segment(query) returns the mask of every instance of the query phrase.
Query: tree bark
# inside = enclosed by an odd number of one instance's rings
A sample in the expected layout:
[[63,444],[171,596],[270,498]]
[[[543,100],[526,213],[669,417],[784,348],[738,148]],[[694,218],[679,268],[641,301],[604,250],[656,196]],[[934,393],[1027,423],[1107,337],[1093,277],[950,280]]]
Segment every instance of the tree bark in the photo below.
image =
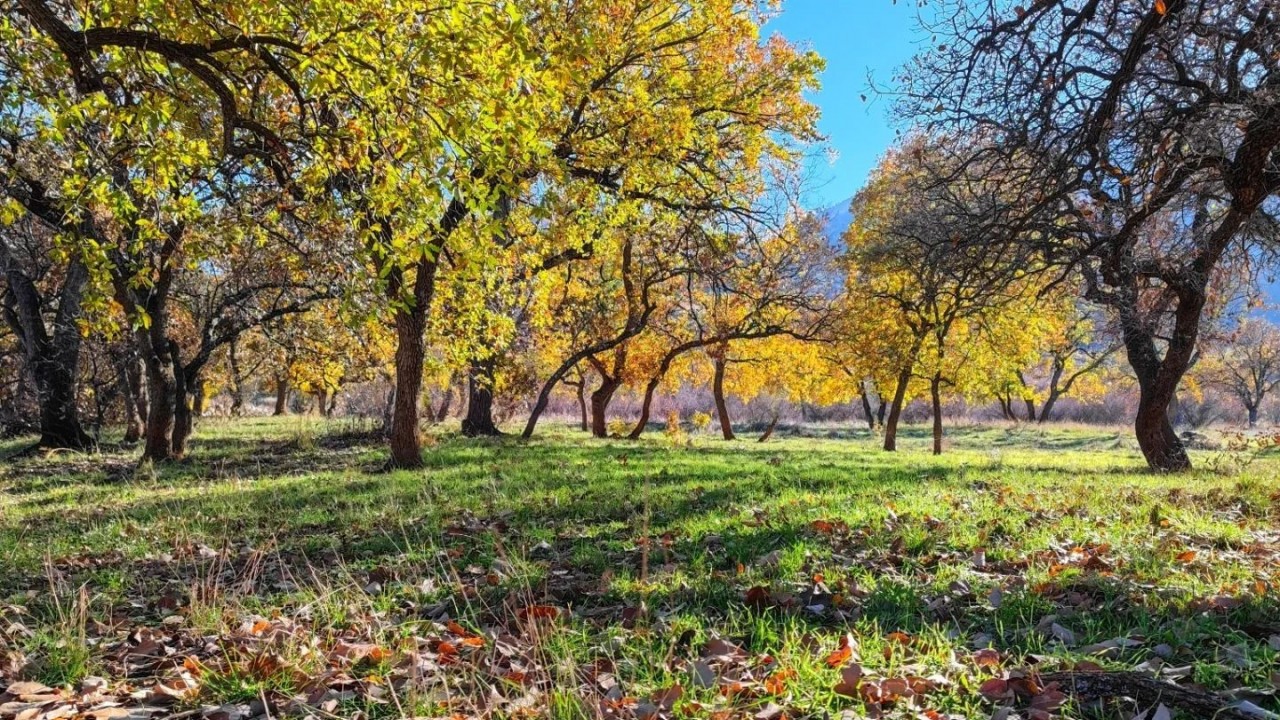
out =
[[171,458],[180,459],[185,456],[189,439],[193,431],[197,397],[201,383],[197,374],[184,372],[183,366],[180,360],[179,349],[176,342],[170,341],[170,352],[175,368],[175,401],[173,409],[173,427],[171,437]]
[[1131,307],[1136,309],[1121,308],[1121,322],[1127,354],[1139,384],[1139,400],[1135,423],[1135,432],[1138,443],[1150,468],[1158,472],[1179,472],[1191,469],[1190,459],[1170,420],[1170,409],[1176,394],[1177,385],[1188,367],[1204,299],[1202,295],[1199,302],[1179,302],[1175,312],[1175,334],[1190,332],[1191,342],[1171,343],[1163,358],[1159,356],[1152,331],[1134,315],[1137,307],[1136,298]]
[[288,404],[290,393],[290,389],[287,372],[280,372],[276,378],[276,394],[273,412],[273,416],[282,416],[288,414]]
[[725,349],[721,348],[714,357],[713,394],[722,435],[724,440],[734,440],[736,437],[734,433],[729,415],[723,386],[726,368]]
[[1258,421],[1258,405],[1253,405],[1247,406],[1248,416],[1248,427],[1252,429],[1256,428]]
[[59,294],[59,301],[51,333],[45,326],[41,296],[33,281],[17,265],[0,243],[0,258],[5,266],[6,291],[4,296],[6,320],[17,336],[35,386],[40,415],[40,446],[54,448],[91,449],[96,443],[84,430],[79,417],[77,398],[81,336],[77,322],[81,313],[81,300],[89,277],[86,267],[76,260],[70,263]]
[[930,379],[930,388],[933,422],[933,455],[942,455],[943,428],[941,398],[941,377],[938,373]]
[[124,356],[119,359],[119,368],[120,384],[122,389],[123,413],[125,428],[124,442],[132,444],[140,440],[144,431],[146,414],[147,414],[144,382],[145,366],[132,347],[126,347]]
[[594,437],[603,438],[608,437],[607,414],[607,408],[616,391],[621,385],[621,381],[616,378],[612,378],[602,375],[600,386],[592,392],[590,400],[591,414],[591,430]]
[[[177,379],[173,360],[166,343],[163,349],[154,348],[148,339],[142,339],[143,359],[147,371],[148,399],[148,411],[145,432],[143,460],[164,461],[172,457],[172,436],[175,425],[175,408],[177,404]],[[145,335],[148,331],[141,328],[136,334]]]
[[496,362],[492,357],[481,360],[473,360],[468,369],[468,402],[467,413],[461,424],[462,434],[467,437],[496,437],[502,434],[493,419],[493,389],[496,377]]
[[900,371],[897,380],[893,399],[890,406],[889,414],[884,426],[885,432],[883,450],[890,452],[896,451],[896,436],[899,422],[903,408],[904,399],[911,376],[911,367],[907,366]]
[[425,354],[426,307],[415,306],[396,310],[394,321],[397,343],[394,359],[395,365],[395,393],[389,442],[391,467],[412,469],[422,467],[423,463],[419,423],[419,410]]

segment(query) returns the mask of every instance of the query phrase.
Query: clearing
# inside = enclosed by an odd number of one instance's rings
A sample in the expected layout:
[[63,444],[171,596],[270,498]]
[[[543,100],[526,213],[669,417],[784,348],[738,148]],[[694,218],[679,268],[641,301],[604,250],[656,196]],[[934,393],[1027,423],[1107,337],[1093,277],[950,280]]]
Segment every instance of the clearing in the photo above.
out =
[[[948,455],[931,457],[925,428],[909,428],[899,454],[883,454],[863,429],[793,428],[768,443],[657,437],[640,442],[594,441],[560,428],[533,442],[434,437],[425,472],[376,472],[385,455],[379,440],[357,423],[290,418],[203,422],[190,463],[139,469],[132,452],[26,458],[5,465],[0,480],[0,673],[0,718],[203,716],[223,720],[260,716],[729,717],[993,717],[1012,707],[1019,717],[1130,717],[1166,702],[1175,716],[1197,717],[1216,704],[1280,710],[1273,694],[1280,679],[1280,616],[1276,601],[1280,455],[1272,451],[1199,453],[1194,475],[1149,475],[1126,430],[991,426],[950,430]],[[1104,676],[1136,701],[1092,702],[1090,689],[1052,671],[1136,670],[1182,686],[1185,694],[1126,675]]]

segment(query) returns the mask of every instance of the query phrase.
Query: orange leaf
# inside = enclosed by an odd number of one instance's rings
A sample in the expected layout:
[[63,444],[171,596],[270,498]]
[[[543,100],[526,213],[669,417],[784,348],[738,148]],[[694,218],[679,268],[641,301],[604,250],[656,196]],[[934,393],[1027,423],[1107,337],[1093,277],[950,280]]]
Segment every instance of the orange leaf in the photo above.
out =
[[1186,564],[1194,561],[1197,556],[1197,552],[1193,550],[1188,550],[1179,554],[1176,558],[1178,562]]
[[1158,14],[1162,16],[1166,15],[1167,11],[1167,6],[1165,0],[1155,0],[1155,9]]

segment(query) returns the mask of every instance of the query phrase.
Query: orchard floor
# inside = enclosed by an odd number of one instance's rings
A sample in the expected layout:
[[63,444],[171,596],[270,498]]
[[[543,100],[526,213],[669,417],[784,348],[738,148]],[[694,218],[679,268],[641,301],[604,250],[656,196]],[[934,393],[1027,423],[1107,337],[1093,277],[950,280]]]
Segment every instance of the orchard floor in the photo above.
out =
[[[1203,703],[1241,703],[1280,712],[1280,452],[1197,452],[1197,472],[1176,478],[1149,475],[1124,431],[1001,426],[950,428],[947,455],[931,457],[925,428],[909,428],[899,454],[881,453],[865,430],[816,427],[783,432],[767,443],[653,435],[644,441],[594,441],[559,427],[530,442],[433,436],[425,471],[381,473],[382,446],[357,424],[289,418],[202,422],[188,463],[139,468],[134,450],[28,457],[0,464],[0,689],[0,718],[122,717],[486,717],[631,718],[963,717],[1132,717],[1166,703],[1173,717],[1203,717]],[[1097,700],[1052,672],[1136,670],[1188,690],[1154,695],[1133,676],[1113,676],[1129,699]]]

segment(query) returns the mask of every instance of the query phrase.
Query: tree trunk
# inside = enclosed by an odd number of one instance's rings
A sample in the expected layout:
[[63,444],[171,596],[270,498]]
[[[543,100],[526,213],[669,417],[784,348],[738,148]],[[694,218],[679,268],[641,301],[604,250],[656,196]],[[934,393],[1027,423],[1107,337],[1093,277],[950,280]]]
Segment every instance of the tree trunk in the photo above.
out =
[[874,431],[876,422],[865,385],[860,383],[860,397],[865,419],[868,424],[869,430]]
[[208,399],[202,382],[201,384],[191,389],[192,407],[192,412],[195,417],[202,417],[206,408]]
[[451,378],[444,395],[441,401],[440,406],[434,415],[435,422],[440,423],[448,419],[455,393],[454,384]]
[[760,437],[759,436],[758,442],[763,443],[769,440],[772,436],[779,420],[779,415],[775,413],[770,423]]
[[335,388],[330,394],[327,408],[325,410],[325,417],[330,418],[334,417],[340,392]]
[[896,451],[896,436],[899,422],[903,408],[905,396],[911,375],[911,366],[903,368],[899,374],[895,388],[894,396],[890,406],[888,418],[885,424],[884,443],[883,447],[885,451],[892,452]]
[[591,414],[591,430],[594,437],[603,438],[608,437],[607,416],[607,409],[610,402],[617,389],[621,386],[620,380],[602,376],[600,387],[592,392],[590,400]]
[[1121,309],[1121,325],[1129,361],[1139,382],[1139,401],[1135,424],[1136,438],[1150,469],[1160,472],[1179,472],[1191,469],[1190,459],[1170,420],[1170,409],[1175,399],[1177,386],[1190,363],[1198,330],[1199,316],[1205,301],[1202,294],[1197,302],[1180,301],[1175,309],[1175,328],[1163,358],[1159,355],[1151,329],[1134,314],[1138,305],[1135,298],[1129,306]]
[[935,374],[930,381],[930,390],[932,406],[933,424],[933,455],[942,455],[943,426],[942,417],[941,394],[940,390],[941,382],[941,375]]
[[327,389],[321,388],[315,392],[316,402],[314,407],[316,413],[323,417],[326,415],[326,411],[329,393]]
[[493,389],[495,380],[496,366],[494,359],[489,358],[482,360],[473,360],[468,370],[468,404],[467,413],[462,422],[461,431],[465,437],[496,437],[502,434],[493,419]]
[[643,397],[640,416],[635,426],[629,435],[629,439],[635,440],[640,438],[647,426],[651,416],[651,405],[661,380],[660,378],[652,378],[646,385],[645,391]]
[[172,442],[175,423],[176,407],[179,401],[177,393],[178,382],[175,364],[168,342],[155,342],[148,329],[140,329],[135,333],[147,372],[148,403],[143,460],[164,461],[171,459],[173,452]]
[[273,416],[282,416],[288,414],[288,404],[290,392],[288,377],[286,373],[279,373],[276,379],[276,395],[273,413]]
[[237,350],[237,343],[233,340],[228,347],[228,362],[232,389],[231,387],[232,402],[230,408],[230,414],[233,418],[242,416],[246,399],[245,379],[242,374],[242,369],[239,364]]
[[1057,402],[1061,395],[1056,389],[1051,389],[1044,403],[1039,412],[1038,423],[1043,425],[1051,419]]
[[125,428],[124,442],[132,444],[138,442],[143,435],[147,411],[146,406],[144,380],[145,368],[141,359],[131,346],[125,349],[126,355],[119,360],[119,372],[122,391],[124,424]]
[[878,394],[878,404],[876,413],[877,423],[879,427],[883,428],[885,424],[887,405],[884,398]]
[[79,418],[77,398],[81,336],[77,322],[81,313],[81,301],[89,276],[86,267],[76,260],[70,263],[60,291],[59,304],[50,334],[41,315],[43,302],[36,285],[9,257],[6,249],[0,243],[0,258],[5,266],[5,319],[17,335],[35,385],[40,414],[40,446],[53,448],[91,449],[95,441],[84,431]]
[[726,363],[723,350],[714,357],[713,395],[723,439],[728,440],[734,440],[735,436],[729,415],[723,385],[726,367]]
[[585,378],[576,385],[576,395],[580,413],[580,429],[585,432],[590,430],[588,406],[585,394],[585,389],[586,383]]
[[173,427],[171,437],[171,458],[180,459],[185,456],[189,439],[193,431],[197,396],[200,391],[201,382],[198,376],[185,372],[180,361],[179,349],[176,342],[169,341],[170,353],[175,369],[175,401],[173,409]]
[[1248,416],[1248,427],[1252,429],[1256,428],[1258,420],[1258,404],[1247,406]]
[[426,307],[417,306],[397,310],[395,314],[395,326],[397,345],[394,358],[395,364],[395,395],[389,439],[390,455],[389,466],[396,468],[418,468],[423,466],[419,421],[419,410],[425,355],[425,345]]

